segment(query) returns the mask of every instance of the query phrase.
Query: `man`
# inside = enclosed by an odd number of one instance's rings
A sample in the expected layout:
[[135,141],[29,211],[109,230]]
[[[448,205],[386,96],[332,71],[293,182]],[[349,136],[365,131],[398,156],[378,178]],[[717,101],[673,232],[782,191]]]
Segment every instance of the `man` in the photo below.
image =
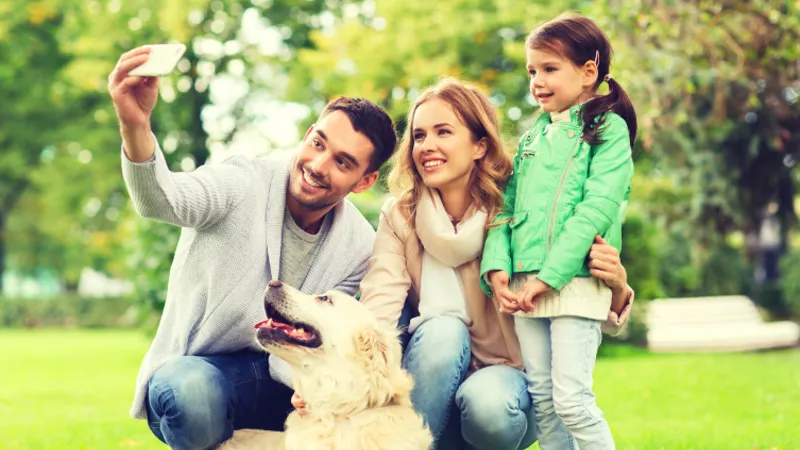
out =
[[357,291],[373,246],[374,229],[344,196],[368,190],[377,179],[379,167],[391,156],[397,141],[391,118],[379,107],[363,99],[341,98],[329,103],[292,158],[258,158],[233,157],[220,164],[209,164],[191,173],[171,173],[150,128],[150,117],[158,98],[158,78],[128,76],[128,72],[145,62],[150,49],[142,47],[123,54],[109,78],[109,89],[119,121],[123,145],[122,172],[133,203],[139,215],[183,227],[170,272],[166,303],[156,336],[141,365],[131,416],[147,420],[154,435],[174,449],[208,449],[231,437],[235,428],[258,428],[280,430],[290,409],[291,390],[269,376],[274,361],[254,348],[253,325],[264,318],[262,295],[270,279],[280,279],[308,293],[337,289],[352,295]]

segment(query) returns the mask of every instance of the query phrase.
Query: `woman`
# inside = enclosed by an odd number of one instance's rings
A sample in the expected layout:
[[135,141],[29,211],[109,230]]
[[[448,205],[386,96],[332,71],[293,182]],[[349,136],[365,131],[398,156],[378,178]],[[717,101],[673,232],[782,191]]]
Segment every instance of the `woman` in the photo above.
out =
[[[496,113],[486,96],[475,88],[455,80],[446,79],[425,91],[411,107],[406,134],[395,157],[389,180],[393,196],[382,209],[369,270],[361,284],[361,302],[389,327],[407,326],[410,337],[404,351],[403,366],[414,378],[412,402],[433,433],[436,449],[460,448],[464,441],[474,448],[487,450],[524,449],[536,442],[536,428],[512,317],[498,311],[498,306],[484,295],[479,283],[479,259],[487,226],[503,207],[502,187],[511,173],[511,159],[503,150]],[[615,249],[599,240],[590,253],[593,275],[604,280],[615,294],[629,299],[620,319],[612,312],[606,325],[616,329],[626,322],[633,296]],[[292,399],[296,406],[302,406],[300,399]],[[408,323],[404,317],[408,312],[412,317]]]

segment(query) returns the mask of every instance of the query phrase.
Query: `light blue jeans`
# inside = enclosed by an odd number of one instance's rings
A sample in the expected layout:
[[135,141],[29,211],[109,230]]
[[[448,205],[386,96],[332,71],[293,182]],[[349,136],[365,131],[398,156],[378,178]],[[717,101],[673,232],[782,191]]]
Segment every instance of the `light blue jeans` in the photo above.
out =
[[536,438],[535,418],[524,372],[505,366],[491,366],[478,370],[464,381],[471,357],[470,336],[466,325],[456,318],[444,316],[431,319],[420,325],[410,337],[404,353],[403,366],[412,376],[415,384],[411,394],[411,399],[416,411],[420,413],[434,436],[434,449],[446,450],[468,448],[482,450],[517,450],[524,449],[533,444]]
[[539,432],[539,445],[542,450],[576,449],[578,445],[581,450],[613,450],[615,446],[610,430],[601,410],[597,407],[595,395],[592,391],[593,380],[592,375],[601,338],[600,321],[570,316],[551,318],[523,318],[515,316],[515,326],[528,376],[528,385],[536,413],[536,421]]

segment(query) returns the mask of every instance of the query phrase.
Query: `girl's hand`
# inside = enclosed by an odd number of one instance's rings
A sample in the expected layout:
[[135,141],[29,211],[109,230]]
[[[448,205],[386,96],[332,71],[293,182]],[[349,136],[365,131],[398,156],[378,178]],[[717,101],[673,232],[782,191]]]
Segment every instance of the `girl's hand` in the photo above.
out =
[[525,284],[519,294],[520,302],[520,309],[526,312],[533,312],[537,297],[550,291],[552,287],[535,277],[531,277]]
[[291,398],[291,403],[301,417],[305,417],[308,414],[305,408],[306,404],[302,397],[295,392],[294,392]]
[[603,238],[598,235],[595,240],[590,250],[589,256],[590,260],[589,265],[590,273],[597,278],[603,280],[606,285],[613,290],[627,290],[627,274],[625,268],[621,263],[619,254],[617,250],[606,242]]
[[502,312],[511,314],[519,310],[518,296],[513,293],[509,288],[509,284],[510,278],[507,272],[500,270],[489,272],[488,276],[495,297],[499,304],[499,310]]

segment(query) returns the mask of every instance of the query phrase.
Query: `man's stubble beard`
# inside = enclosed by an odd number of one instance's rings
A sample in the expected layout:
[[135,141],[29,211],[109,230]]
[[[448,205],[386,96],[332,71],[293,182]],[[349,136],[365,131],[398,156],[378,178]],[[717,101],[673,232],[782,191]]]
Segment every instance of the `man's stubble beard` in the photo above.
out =
[[[331,201],[327,195],[315,201],[309,202],[302,198],[302,194],[298,195],[297,196],[292,186],[297,186],[298,191],[302,192],[302,170],[298,168],[298,172],[293,173],[290,177],[289,195],[301,206],[305,209],[312,212],[325,209],[335,205],[340,202],[343,198]],[[329,190],[327,194],[331,194]]]

